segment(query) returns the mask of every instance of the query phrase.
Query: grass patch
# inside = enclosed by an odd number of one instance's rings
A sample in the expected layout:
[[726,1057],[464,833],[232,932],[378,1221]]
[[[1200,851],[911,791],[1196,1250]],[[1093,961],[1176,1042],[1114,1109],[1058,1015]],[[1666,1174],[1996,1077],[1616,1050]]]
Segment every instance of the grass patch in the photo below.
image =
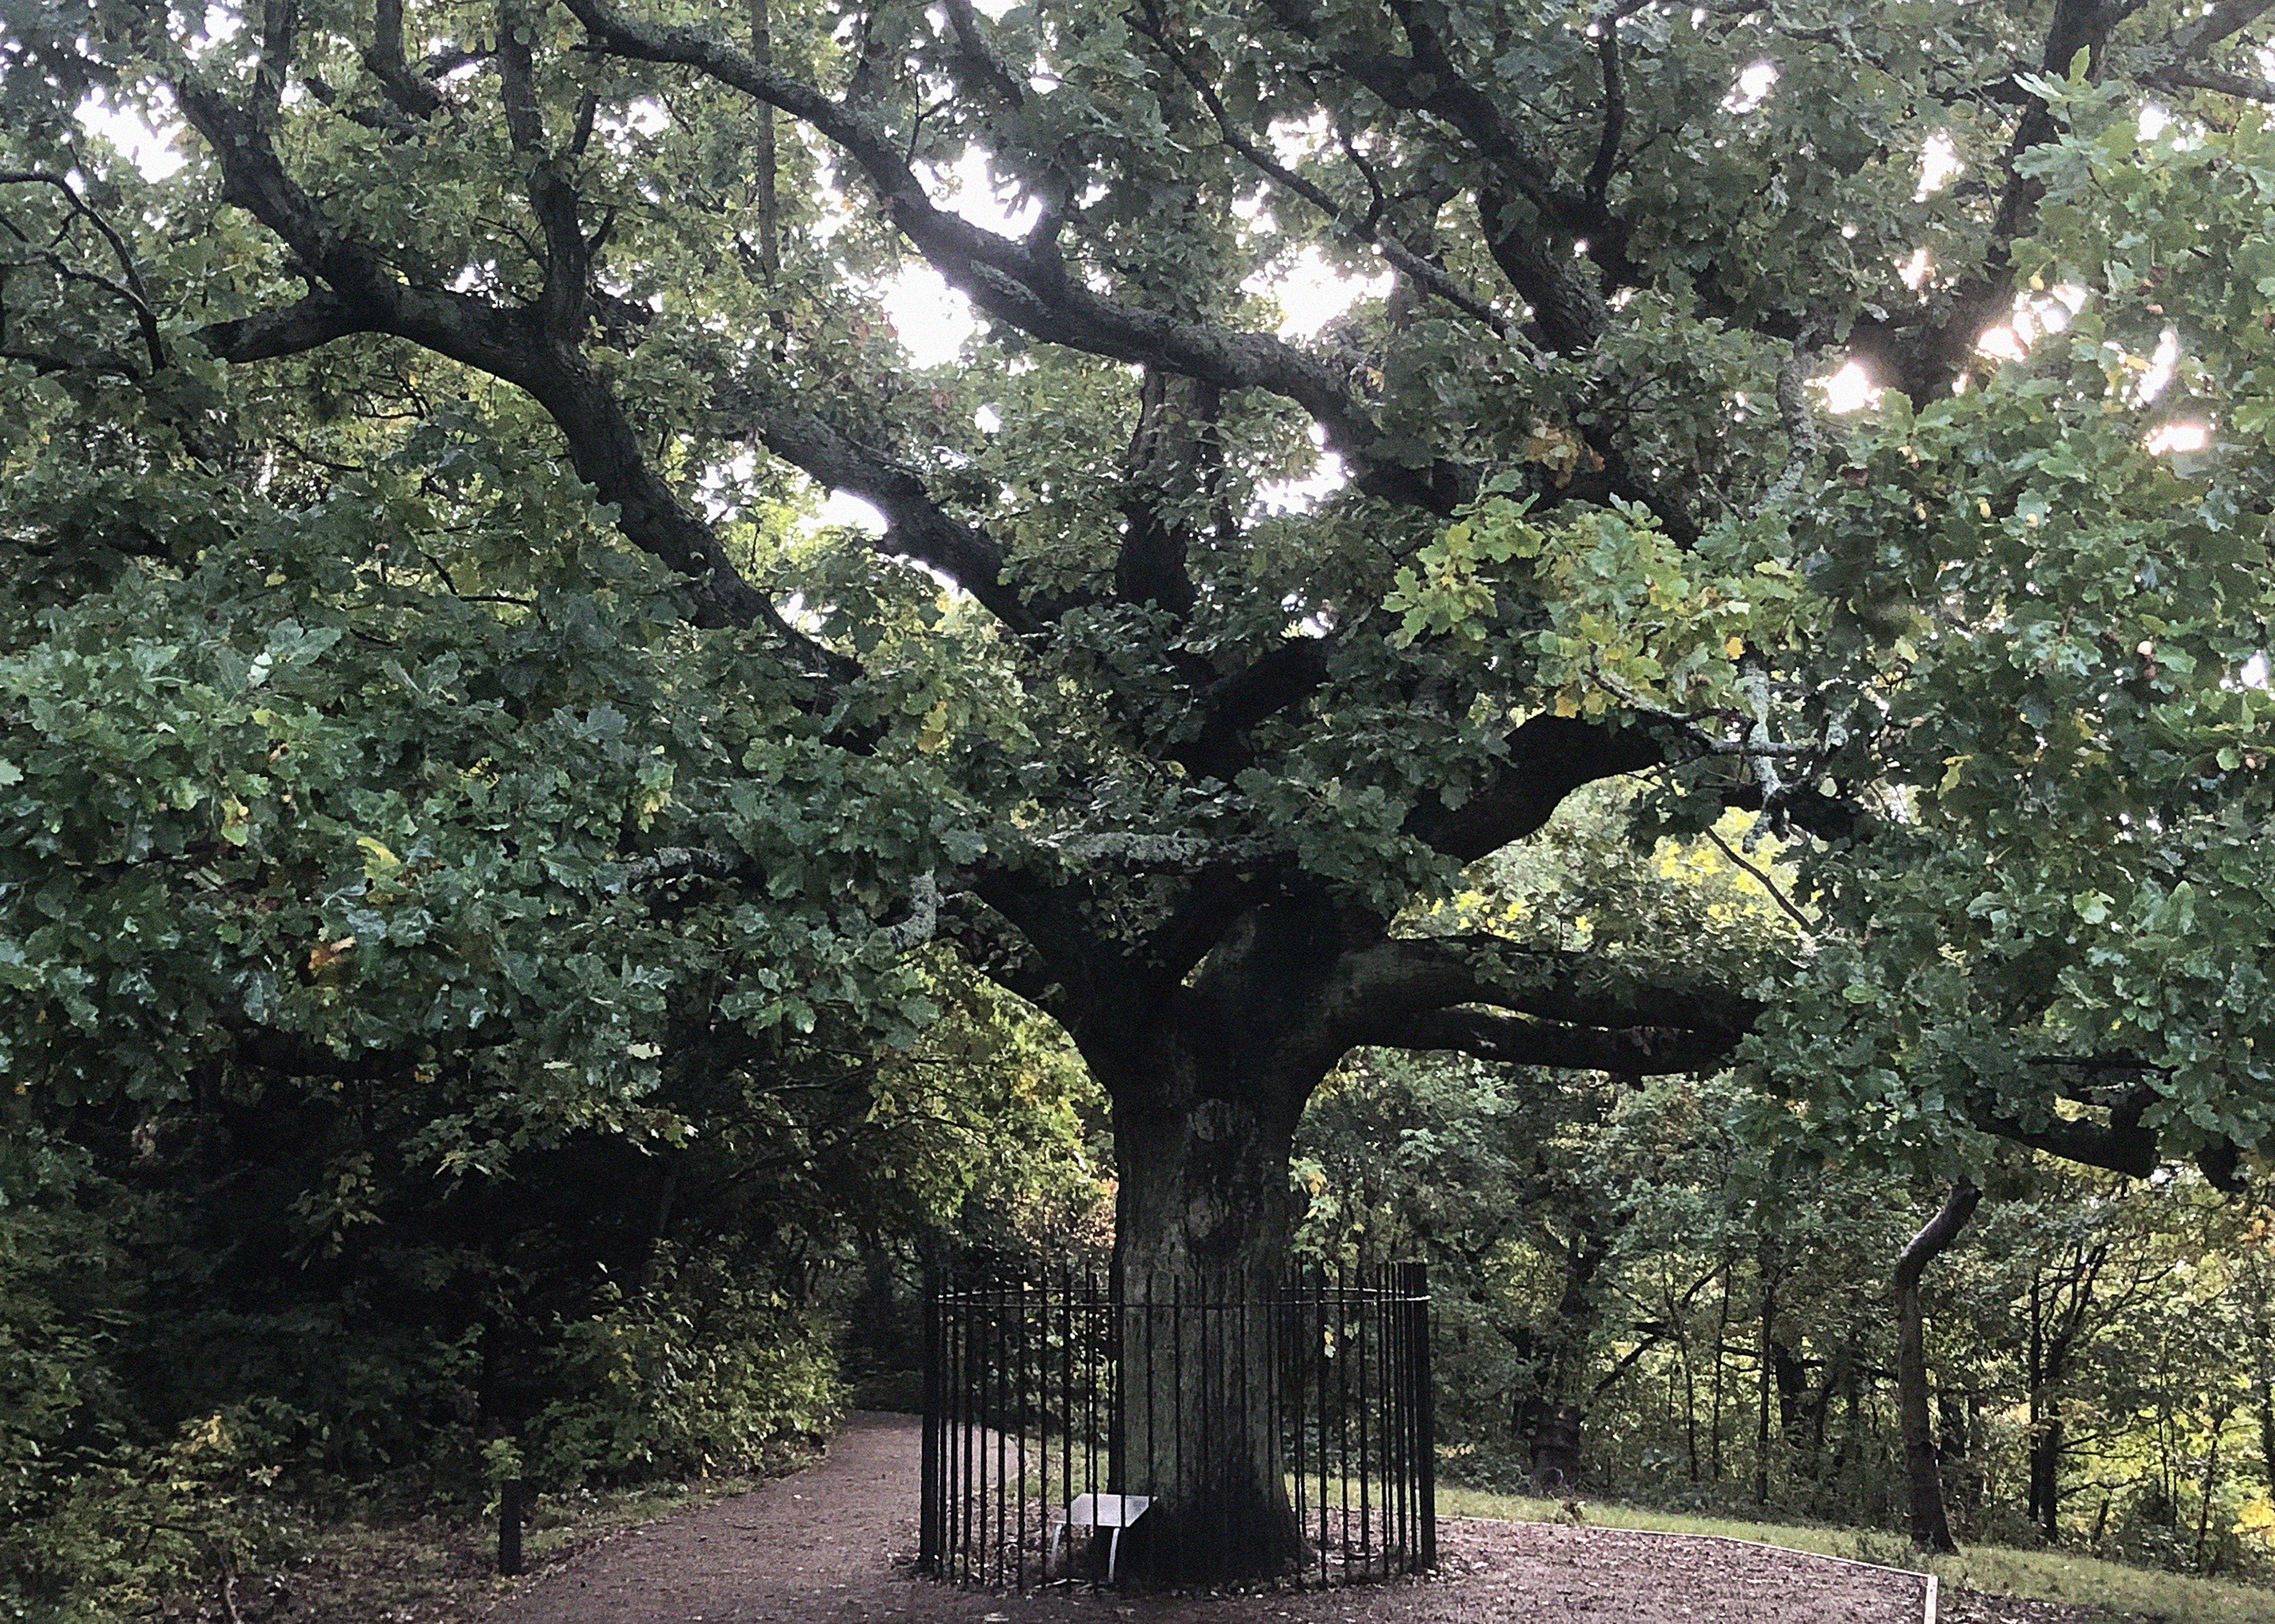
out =
[[[1954,1557],[1924,1557],[1898,1534],[1846,1527],[1743,1521],[1584,1500],[1580,1519],[1593,1526],[1730,1537],[1936,1575],[1946,1586],[2084,1605],[2105,1619],[2150,1624],[2275,1624],[2275,1590],[2244,1583],[2187,1576],[2057,1551],[1973,1545]],[[1522,1522],[1572,1522],[1566,1500],[1493,1493],[1440,1484],[1436,1502],[1440,1514]]]
[[1947,1584],[2003,1594],[2080,1603],[2112,1617],[2150,1624],[2275,1624],[2275,1592],[2266,1587],[2178,1575],[2055,1551],[1983,1546],[1964,1549],[1957,1557],[1931,1559],[1926,1565]]

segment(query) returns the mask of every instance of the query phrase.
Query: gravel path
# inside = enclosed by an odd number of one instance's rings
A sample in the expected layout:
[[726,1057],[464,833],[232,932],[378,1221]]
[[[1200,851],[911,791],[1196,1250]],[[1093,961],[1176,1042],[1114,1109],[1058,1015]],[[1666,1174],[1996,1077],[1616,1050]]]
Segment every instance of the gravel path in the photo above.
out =
[[1437,1533],[1441,1574],[1421,1582],[1252,1597],[1150,1597],[1066,1590],[1020,1598],[946,1590],[909,1572],[917,1537],[917,1421],[903,1415],[856,1415],[820,1465],[737,1497],[610,1537],[534,1575],[492,1607],[486,1624],[865,1624],[871,1620],[935,1620],[944,1624],[1235,1624],[1296,1619],[1308,1624],[1470,1624],[1521,1619],[1528,1624],[1672,1624],[1682,1620],[1746,1624],[1918,1624],[1924,1590],[1919,1576],[1722,1540],[1448,1517]]
[[820,1465],[743,1495],[616,1536],[547,1568],[499,1599],[486,1624],[851,1624],[903,1619],[963,1624],[1230,1624],[1293,1620],[1311,1624],[1672,1624],[1687,1619],[1721,1624],[1920,1624],[1924,1586],[1918,1576],[1727,1541],[1588,1528],[1444,1519],[1440,1527],[1440,1574],[1431,1579],[1314,1592],[1228,1597],[1122,1595],[1063,1589],[1024,1597],[956,1591],[912,1576],[918,1424],[911,1416],[865,1414],[855,1416]]

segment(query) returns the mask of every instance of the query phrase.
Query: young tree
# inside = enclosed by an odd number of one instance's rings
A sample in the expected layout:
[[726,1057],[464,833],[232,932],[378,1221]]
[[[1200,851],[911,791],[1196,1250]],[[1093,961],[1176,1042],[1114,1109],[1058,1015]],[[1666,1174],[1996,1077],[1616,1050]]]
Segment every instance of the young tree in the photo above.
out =
[[[1644,1075],[1750,1059],[1784,1121],[1914,1161],[1978,1129],[2128,1172],[2193,1151],[2223,1177],[2266,1126],[2266,692],[2270,147],[2258,5],[1483,6],[1414,0],[761,7],[734,27],[669,0],[383,0],[355,16],[276,0],[231,11],[98,0],[30,19],[5,57],[11,194],[42,194],[57,230],[19,230],[5,349],[15,368],[173,422],[185,467],[218,466],[207,361],[320,381],[336,365],[510,385],[619,538],[674,575],[686,625],[771,683],[792,749],[748,748],[712,770],[862,859],[879,941],[941,936],[1062,1024],[1113,1102],[1123,1289],[1260,1295],[1288,1241],[1289,1137],[1311,1091],[1356,1045],[1449,1049],[1539,1067]],[[1791,955],[1623,956],[1567,918],[1435,910],[1470,865],[1531,835],[1580,788],[1641,778],[1640,827],[1696,829],[1733,807],[1808,842]],[[1261,1573],[1295,1552],[1265,1431],[1215,1418],[1216,1455],[1153,1487],[1161,1535],[1202,1507]],[[878,313],[895,274],[919,261],[960,291],[982,324],[953,366],[916,366]],[[91,94],[191,130],[183,175],[148,200],[75,125]],[[790,472],[873,504],[883,533],[796,555],[749,524]],[[719,828],[674,873],[711,894],[766,900],[800,859]],[[101,291],[102,323],[18,316],[19,283]],[[116,549],[189,568],[186,518],[156,507]],[[1307,275],[1350,301],[1324,327],[1282,306]],[[1877,404],[1836,419],[1824,390],[1836,374],[1877,388]],[[735,1005],[793,1018],[803,993]]]

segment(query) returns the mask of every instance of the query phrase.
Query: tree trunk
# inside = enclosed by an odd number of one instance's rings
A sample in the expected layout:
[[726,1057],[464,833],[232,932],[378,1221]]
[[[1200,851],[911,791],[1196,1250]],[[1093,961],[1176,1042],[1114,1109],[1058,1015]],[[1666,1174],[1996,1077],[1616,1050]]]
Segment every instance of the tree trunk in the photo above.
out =
[[2029,1513],[2049,1545],[2060,1543],[2060,1463],[2066,1443],[2066,1387],[2067,1370],[2082,1344],[2099,1272],[2109,1256],[2110,1243],[2103,1241],[2078,1249],[2063,1272],[2033,1272],[2030,1306]]
[[2218,1469],[2221,1441],[2233,1409],[2223,1403],[2213,1408],[2202,1483],[2195,1544],[2194,1569],[2200,1576],[2208,1574],[2209,1532],[2212,1505],[2218,1483]]
[[2263,1318],[2254,1338],[2255,1383],[2263,1477],[2269,1494],[2275,1497],[2275,1371],[2271,1364],[2268,1331]]
[[1583,1383],[1589,1348],[1600,1312],[1593,1284],[1610,1252],[1606,1227],[1596,1214],[1583,1210],[1570,1214],[1572,1228],[1562,1247],[1563,1275],[1557,1304],[1538,1328],[1527,1385],[1515,1407],[1515,1420],[1535,1484],[1545,1492],[1570,1492],[1580,1475],[1587,1398]]
[[1949,1552],[1957,1549],[1948,1524],[1931,1420],[1920,1283],[1926,1266],[1954,1240],[1974,1213],[1981,1194],[1969,1178],[1961,1177],[1942,1206],[1904,1249],[1894,1267],[1893,1284],[1898,1333],[1897,1370],[1900,1424],[1905,1458],[1912,1543],[1923,1550]]
[[1757,1341],[1757,1412],[1754,1499],[1757,1506],[1766,1506],[1770,1499],[1771,1410],[1773,1383],[1772,1354],[1777,1311],[1777,1288],[1782,1268],[1774,1241],[1765,1235],[1758,1258],[1761,1278],[1760,1315]]
[[1725,1350],[1731,1315],[1735,1258],[1726,1258],[1723,1273],[1723,1288],[1714,1335],[1712,1343],[1714,1363],[1712,1373],[1708,1481],[1719,1482],[1722,1477]]
[[1117,1092],[1115,1114],[1117,1169],[1116,1280],[1124,1304],[1122,1402],[1115,1445],[1118,1492],[1149,1496],[1153,1504],[1122,1538],[1122,1568],[1140,1582],[1202,1583],[1276,1578],[1299,1565],[1304,1544],[1288,1494],[1277,1418],[1268,1401],[1279,1360],[1278,1326],[1268,1304],[1281,1293],[1294,1209],[1287,1175],[1293,1119],[1221,1091],[1124,1091]]

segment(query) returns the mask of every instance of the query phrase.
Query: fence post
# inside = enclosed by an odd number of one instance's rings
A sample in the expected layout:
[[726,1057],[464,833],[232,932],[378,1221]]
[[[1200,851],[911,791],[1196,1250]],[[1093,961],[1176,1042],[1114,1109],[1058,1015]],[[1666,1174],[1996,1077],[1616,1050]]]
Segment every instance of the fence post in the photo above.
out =
[[503,1576],[519,1576],[524,1571],[523,1532],[528,1518],[529,1499],[526,1480],[518,1476],[499,1480],[499,1494],[497,1572]]
[[940,1474],[945,1381],[941,1365],[941,1321],[946,1311],[941,1276],[929,1273],[924,1297],[921,1347],[923,1408],[919,1471],[919,1537],[918,1571],[935,1577],[941,1576],[942,1499]]
[[1431,1305],[1425,1262],[1410,1263],[1413,1285],[1410,1301],[1410,1340],[1417,1352],[1415,1408],[1417,1427],[1417,1453],[1420,1475],[1419,1492],[1420,1564],[1425,1570],[1437,1567],[1435,1507],[1434,1386],[1430,1375],[1431,1334]]

